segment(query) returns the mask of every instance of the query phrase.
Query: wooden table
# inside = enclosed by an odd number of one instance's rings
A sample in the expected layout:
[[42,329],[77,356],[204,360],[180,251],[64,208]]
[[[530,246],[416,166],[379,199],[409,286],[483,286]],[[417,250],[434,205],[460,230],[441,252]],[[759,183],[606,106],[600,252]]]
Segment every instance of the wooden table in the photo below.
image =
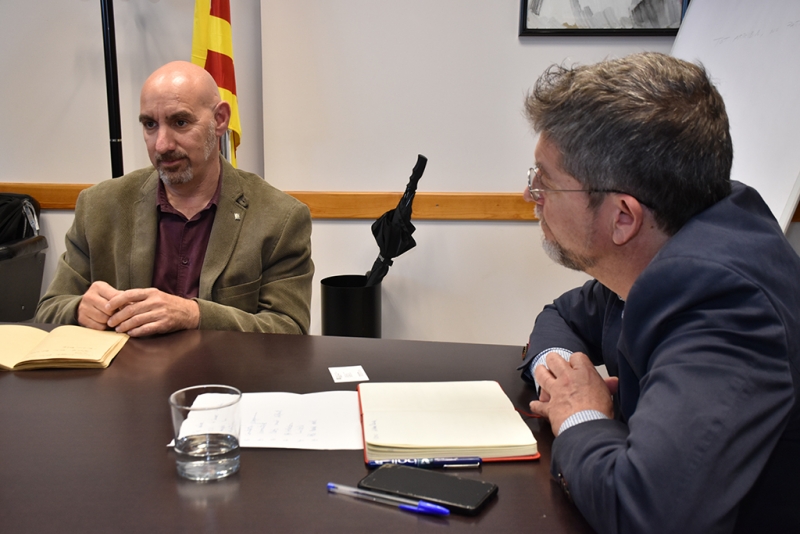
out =
[[458,475],[491,481],[499,486],[498,496],[476,517],[455,516],[440,518],[412,514],[325,492],[327,482],[355,485],[367,472],[361,451],[320,451],[273,449],[244,449],[241,456],[241,472],[215,483],[193,483],[176,475],[174,452],[166,447],[172,433],[167,396],[185,386],[207,383],[231,384],[244,392],[283,391],[302,393],[339,389],[354,390],[356,383],[333,383],[328,367],[362,365],[371,381],[497,380],[518,408],[525,409],[531,393],[515,369],[520,357],[519,347],[314,336],[273,335],[190,331],[147,339],[131,339],[106,370],[45,370],[0,374],[0,533],[56,533],[256,532],[441,532],[445,529],[474,532],[591,532],[589,527],[551,478],[548,471],[552,435],[548,425],[532,418],[527,421],[538,441],[542,457],[539,461],[485,464],[479,470],[459,470]]

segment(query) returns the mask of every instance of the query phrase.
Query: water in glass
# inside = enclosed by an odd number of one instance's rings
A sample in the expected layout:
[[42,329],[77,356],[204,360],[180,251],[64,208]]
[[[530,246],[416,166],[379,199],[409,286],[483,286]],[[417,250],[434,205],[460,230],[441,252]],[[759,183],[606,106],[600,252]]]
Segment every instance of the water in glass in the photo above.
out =
[[177,456],[177,470],[180,475],[188,479],[199,481],[209,481],[226,477],[238,471],[240,464],[240,455],[238,439],[230,434],[199,434],[186,436],[176,440],[174,448]]

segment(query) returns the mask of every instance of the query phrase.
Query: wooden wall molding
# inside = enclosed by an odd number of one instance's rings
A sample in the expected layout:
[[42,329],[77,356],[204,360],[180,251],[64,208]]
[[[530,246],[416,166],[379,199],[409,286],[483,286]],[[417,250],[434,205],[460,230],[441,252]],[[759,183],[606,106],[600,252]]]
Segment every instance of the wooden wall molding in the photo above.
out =
[[[413,220],[536,221],[532,205],[523,201],[521,192],[499,193],[417,192],[413,206]],[[375,219],[397,204],[403,193],[381,192],[334,192],[286,191],[291,195],[308,205],[314,219]],[[9,192],[29,194],[38,200],[43,209],[74,209],[78,193],[93,184],[29,183],[0,183],[0,192]],[[800,222],[800,205],[792,217],[792,222]]]
[[74,209],[78,194],[83,190],[91,186],[93,184],[73,184],[51,183],[0,183],[0,192],[9,192],[14,193],[27,194],[35,198],[39,203],[42,209]]
[[[441,193],[417,192],[413,206],[413,220],[467,220],[534,221],[533,206],[522,199],[521,193]],[[286,191],[291,195],[308,205],[314,219],[376,219],[388,210],[394,208],[402,197],[402,193],[380,192],[330,192]],[[74,209],[78,194],[93,184],[25,183],[0,183],[0,192],[9,192],[29,194],[38,200],[43,209]]]
[[[533,211],[533,205],[525,202],[520,193],[443,193],[417,192],[413,205],[413,220],[485,220],[508,221],[529,221],[536,220]],[[396,207],[403,193],[359,192],[291,192],[287,192],[309,206],[313,219],[376,219],[388,210]]]

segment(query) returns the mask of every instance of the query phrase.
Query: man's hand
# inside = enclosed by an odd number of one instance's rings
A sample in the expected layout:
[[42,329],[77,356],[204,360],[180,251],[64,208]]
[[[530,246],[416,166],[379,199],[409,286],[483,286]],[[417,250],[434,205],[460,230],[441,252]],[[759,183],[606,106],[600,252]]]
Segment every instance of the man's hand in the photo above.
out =
[[613,384],[605,382],[585,354],[577,352],[572,354],[569,363],[556,353],[550,353],[545,356],[548,369],[543,365],[538,366],[535,372],[535,378],[542,390],[539,401],[530,402],[530,408],[533,413],[549,419],[553,431],[556,435],[563,422],[571,415],[584,410],[596,410],[613,419],[612,388],[616,390],[616,380]]
[[106,330],[108,327],[108,321],[116,309],[108,309],[108,301],[122,292],[102,281],[95,281],[83,295],[78,307],[77,314],[78,325],[97,330]]
[[110,314],[107,325],[119,332],[126,333],[133,337],[137,337],[189,329],[196,329],[199,325],[199,307],[195,301],[165,293],[155,288],[143,288],[123,291],[111,298],[106,305],[107,309]]

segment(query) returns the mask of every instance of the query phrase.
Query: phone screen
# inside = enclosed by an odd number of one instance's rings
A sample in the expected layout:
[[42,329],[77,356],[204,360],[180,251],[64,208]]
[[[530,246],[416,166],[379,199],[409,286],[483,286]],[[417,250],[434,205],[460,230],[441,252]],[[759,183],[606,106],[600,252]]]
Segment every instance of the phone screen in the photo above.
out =
[[477,513],[480,507],[498,492],[495,484],[478,480],[463,478],[431,470],[394,464],[386,464],[375,470],[359,482],[358,486],[362,488],[426,501],[444,506],[452,512],[472,515]]

